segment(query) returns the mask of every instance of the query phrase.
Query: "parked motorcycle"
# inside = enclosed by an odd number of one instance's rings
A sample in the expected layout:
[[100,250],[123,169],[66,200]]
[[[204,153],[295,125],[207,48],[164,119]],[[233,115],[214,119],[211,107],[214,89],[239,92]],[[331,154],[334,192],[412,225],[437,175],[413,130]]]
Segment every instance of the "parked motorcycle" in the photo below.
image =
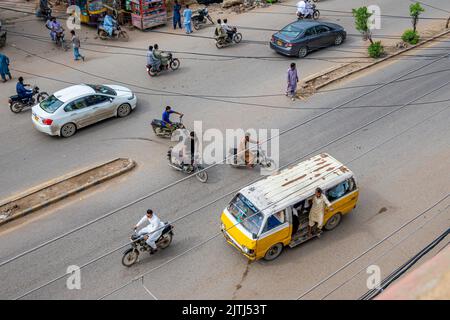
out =
[[172,126],[168,127],[164,124],[162,120],[158,119],[153,119],[151,125],[155,134],[160,137],[171,138],[174,131],[178,129],[184,129],[185,127],[183,123],[182,122],[182,116],[180,116],[179,121],[180,122],[172,122]]
[[116,26],[113,31],[112,36],[110,36],[103,26],[103,24],[100,20],[97,27],[97,33],[100,39],[104,40],[113,39],[119,39],[124,41],[128,41],[129,37],[126,31],[121,29],[122,28],[118,25]]
[[[131,246],[123,254],[122,260],[122,264],[127,267],[131,267],[135,263],[138,261],[139,254],[146,251],[150,252],[150,246],[146,243],[144,239],[144,235],[139,236],[136,231],[131,237]],[[163,230],[161,235],[155,243],[158,249],[165,249],[171,244],[173,236],[173,226],[166,222]]]
[[233,29],[233,33],[231,37],[227,36],[228,37],[223,37],[215,36],[216,43],[216,47],[220,49],[221,48],[228,46],[232,44],[241,42],[242,38],[242,34],[237,32],[237,30],[234,26]]
[[195,30],[199,30],[201,26],[206,24],[208,23],[208,19],[211,23],[211,24],[215,24],[209,14],[208,10],[205,6],[205,8],[201,9],[198,10],[191,18],[193,26]]
[[303,15],[302,13],[298,12],[297,11],[297,16],[298,20],[308,19],[312,19],[315,20],[319,19],[320,15],[320,11],[317,9],[316,8],[316,4],[309,4],[310,7],[313,11],[312,15],[308,14],[309,15]]
[[[15,113],[20,113],[24,108],[33,106],[37,103],[39,103],[43,101],[49,97],[48,93],[44,92],[39,92],[39,88],[36,86],[34,87],[33,88],[33,96],[30,98],[19,98],[19,96],[18,95],[14,95],[9,97],[9,106],[12,112]],[[36,100],[35,98],[36,95]]]
[[157,76],[160,72],[168,70],[169,68],[174,71],[178,69],[180,65],[180,62],[178,58],[173,58],[172,53],[168,52],[167,55],[168,64],[164,65],[161,62],[159,69],[157,70],[151,65],[147,65],[147,71],[150,76]]
[[[239,154],[237,148],[231,148],[228,153],[227,162],[233,167],[246,167],[245,161],[243,159],[243,155]],[[273,159],[269,158],[266,154],[264,150],[258,147],[256,151],[256,164],[254,165],[259,165],[264,168],[271,168],[275,166],[275,163]],[[252,152],[251,149],[250,152]]]
[[2,25],[2,23],[0,20],[0,48],[5,46],[6,42],[6,38],[7,32]]
[[167,153],[167,155],[169,162],[169,166],[175,169],[175,170],[190,174],[196,173],[196,177],[200,182],[205,183],[206,183],[208,179],[208,175],[206,171],[204,170],[203,170],[202,166],[198,164],[194,161],[194,164],[185,164],[179,161],[180,158],[181,160],[181,155],[174,154],[177,153],[173,151],[173,147],[170,147]]

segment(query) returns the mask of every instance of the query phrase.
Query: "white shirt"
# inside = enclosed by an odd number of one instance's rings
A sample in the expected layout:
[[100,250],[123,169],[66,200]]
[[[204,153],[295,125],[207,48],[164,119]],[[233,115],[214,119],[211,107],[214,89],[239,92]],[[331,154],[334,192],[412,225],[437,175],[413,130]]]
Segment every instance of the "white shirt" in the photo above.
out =
[[303,13],[303,15],[306,11],[306,4],[304,0],[302,0],[297,3],[297,12]]
[[137,225],[138,229],[145,221],[148,221],[148,226],[145,228],[148,233],[152,232],[160,228],[164,225],[158,217],[154,214],[153,214],[151,218],[148,218],[147,215],[144,215],[140,220]]

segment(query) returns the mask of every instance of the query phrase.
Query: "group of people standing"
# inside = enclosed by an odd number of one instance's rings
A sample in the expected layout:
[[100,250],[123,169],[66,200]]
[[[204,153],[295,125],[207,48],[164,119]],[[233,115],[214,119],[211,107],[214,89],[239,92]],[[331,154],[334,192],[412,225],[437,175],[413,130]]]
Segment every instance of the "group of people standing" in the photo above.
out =
[[189,5],[186,5],[184,10],[182,14],[181,13],[182,6],[179,4],[178,0],[175,0],[173,8],[173,28],[176,29],[178,25],[178,27],[182,30],[181,17],[183,17],[183,21],[184,27],[186,31],[186,35],[192,33],[192,22],[191,24],[192,11],[189,7]]

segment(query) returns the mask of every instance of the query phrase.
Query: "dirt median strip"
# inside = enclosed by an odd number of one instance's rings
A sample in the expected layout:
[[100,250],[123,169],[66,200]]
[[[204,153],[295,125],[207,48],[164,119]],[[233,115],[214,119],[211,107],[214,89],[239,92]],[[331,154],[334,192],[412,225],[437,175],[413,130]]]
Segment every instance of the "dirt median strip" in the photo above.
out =
[[302,85],[302,92],[299,93],[303,96],[307,97],[313,94],[318,90],[332,83],[345,78],[356,73],[367,69],[373,66],[389,60],[394,57],[398,56],[408,51],[420,48],[422,46],[450,33],[450,30],[446,30],[422,41],[415,45],[412,45],[379,59],[375,59],[372,63],[368,60],[356,61],[333,67],[323,72],[318,73],[308,77],[304,81]]
[[117,158],[107,162],[70,174],[57,178],[2,201],[0,203],[0,226],[6,223],[26,215],[84,190],[118,176],[134,168],[136,164],[133,160],[125,158]]

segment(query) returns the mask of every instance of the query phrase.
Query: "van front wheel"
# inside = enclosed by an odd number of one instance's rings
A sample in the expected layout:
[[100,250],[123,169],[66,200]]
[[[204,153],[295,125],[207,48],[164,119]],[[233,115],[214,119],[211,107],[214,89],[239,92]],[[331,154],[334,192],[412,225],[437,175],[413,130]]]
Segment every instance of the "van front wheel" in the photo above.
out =
[[266,253],[264,257],[265,260],[270,261],[271,261],[277,258],[281,253],[283,249],[283,244],[279,243],[274,245],[266,252]]
[[324,227],[327,231],[333,230],[335,228],[340,224],[342,217],[341,213],[337,213],[330,217]]

